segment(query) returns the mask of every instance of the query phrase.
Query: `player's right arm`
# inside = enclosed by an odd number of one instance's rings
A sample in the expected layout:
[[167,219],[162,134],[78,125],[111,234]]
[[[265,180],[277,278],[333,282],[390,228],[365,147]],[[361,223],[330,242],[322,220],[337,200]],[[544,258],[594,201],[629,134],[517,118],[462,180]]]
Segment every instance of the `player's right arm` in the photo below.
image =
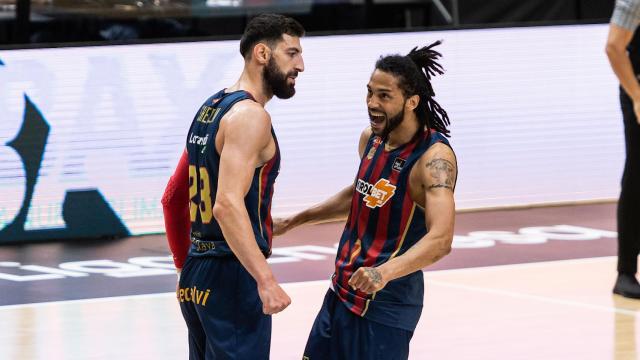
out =
[[[273,232],[275,236],[283,234],[292,229],[298,226],[306,224],[316,224],[333,221],[345,221],[349,214],[355,184],[352,183],[331,197],[324,201],[300,212],[290,217],[281,219],[274,219]],[[359,142],[359,152],[360,158],[362,158],[364,150],[371,135],[371,129],[367,128],[362,132]]]
[[271,141],[271,121],[269,116],[261,106],[254,102],[244,101],[235,105],[233,110],[225,116],[224,128],[220,129],[222,137],[217,193],[213,210],[213,215],[220,226],[226,241],[237,258],[256,281],[265,314],[273,314],[281,311],[289,305],[291,300],[277,282],[256,242],[244,199],[250,188],[256,167],[261,165],[261,156]]
[[616,8],[609,27],[609,31],[605,50],[611,66],[621,85],[625,91],[633,101],[634,105],[634,111],[640,124],[640,85],[636,77],[626,49],[633,36],[634,31],[637,27],[640,20],[635,18],[639,5],[634,5],[630,1],[629,4],[616,4]]

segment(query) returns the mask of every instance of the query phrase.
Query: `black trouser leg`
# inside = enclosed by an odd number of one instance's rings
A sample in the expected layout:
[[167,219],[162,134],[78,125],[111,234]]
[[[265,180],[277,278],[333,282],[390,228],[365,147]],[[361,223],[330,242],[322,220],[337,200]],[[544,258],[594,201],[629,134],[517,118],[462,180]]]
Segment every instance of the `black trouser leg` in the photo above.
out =
[[621,106],[624,120],[626,157],[621,186],[621,191],[617,211],[618,239],[618,272],[622,273],[633,274],[637,273],[637,258],[640,251],[640,126],[637,122],[633,109],[633,104],[630,98],[621,90],[620,95]]

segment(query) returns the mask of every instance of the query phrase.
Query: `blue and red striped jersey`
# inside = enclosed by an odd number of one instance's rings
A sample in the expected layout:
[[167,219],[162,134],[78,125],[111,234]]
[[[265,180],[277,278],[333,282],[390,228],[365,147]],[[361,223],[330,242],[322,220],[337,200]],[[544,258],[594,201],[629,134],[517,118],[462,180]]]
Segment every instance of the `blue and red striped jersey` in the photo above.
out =
[[[219,127],[220,121],[224,115],[238,101],[254,98],[246,91],[238,91],[227,93],[222,90],[209,98],[200,108],[194,119],[190,128],[187,140],[187,148],[189,163],[189,193],[190,199],[191,237],[192,243],[189,256],[205,256],[228,255],[230,250],[226,243],[221,229],[212,212],[217,192],[220,156],[215,147],[215,140]],[[253,233],[261,251],[267,256],[271,254],[272,232],[271,203],[275,180],[279,172],[280,162],[280,152],[275,133],[272,127],[271,132],[276,145],[276,153],[272,159],[260,167],[256,168],[250,188],[245,198],[245,204],[253,229]],[[214,241],[219,243],[215,246],[201,243]]]
[[413,331],[421,314],[424,294],[423,273],[419,271],[389,282],[383,289],[373,294],[367,294],[353,289],[347,284],[351,276],[359,267],[374,267],[404,253],[427,233],[424,209],[412,200],[409,193],[409,175],[414,164],[435,142],[449,143],[441,133],[425,131],[418,139],[390,151],[385,150],[384,142],[380,137],[372,135],[365,149],[356,178],[350,213],[339,244],[334,273],[332,280],[334,290],[345,306],[358,315],[391,326]]

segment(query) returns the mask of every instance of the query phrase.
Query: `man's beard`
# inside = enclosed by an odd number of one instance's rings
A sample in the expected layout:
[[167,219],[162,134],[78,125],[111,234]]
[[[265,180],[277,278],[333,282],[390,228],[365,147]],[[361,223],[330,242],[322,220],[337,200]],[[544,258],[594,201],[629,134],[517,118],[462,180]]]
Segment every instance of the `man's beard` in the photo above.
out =
[[[376,135],[380,136],[384,140],[386,140],[391,132],[395,129],[402,123],[404,116],[404,109],[406,102],[403,105],[401,110],[395,116],[387,118],[386,124],[384,128],[381,133]],[[370,114],[370,118],[372,118],[371,116]]]
[[289,76],[297,77],[297,71],[293,70],[286,74],[282,73],[275,62],[274,58],[271,58],[266,66],[263,70],[264,86],[267,93],[270,93],[281,99],[287,99],[292,97],[295,93],[295,85],[289,85],[287,81]]

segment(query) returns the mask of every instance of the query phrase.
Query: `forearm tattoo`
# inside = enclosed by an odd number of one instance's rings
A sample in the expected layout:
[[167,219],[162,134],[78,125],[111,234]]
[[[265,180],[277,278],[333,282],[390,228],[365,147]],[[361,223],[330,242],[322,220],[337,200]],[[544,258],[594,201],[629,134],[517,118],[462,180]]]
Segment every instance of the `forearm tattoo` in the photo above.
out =
[[365,272],[369,277],[372,281],[372,282],[376,284],[380,284],[381,282],[381,276],[378,270],[374,268],[365,268],[364,270]]
[[439,188],[445,188],[453,190],[455,179],[455,167],[452,163],[447,160],[443,159],[436,159],[429,161],[426,165],[430,172],[430,176],[434,179],[434,184],[429,186],[428,189]]

